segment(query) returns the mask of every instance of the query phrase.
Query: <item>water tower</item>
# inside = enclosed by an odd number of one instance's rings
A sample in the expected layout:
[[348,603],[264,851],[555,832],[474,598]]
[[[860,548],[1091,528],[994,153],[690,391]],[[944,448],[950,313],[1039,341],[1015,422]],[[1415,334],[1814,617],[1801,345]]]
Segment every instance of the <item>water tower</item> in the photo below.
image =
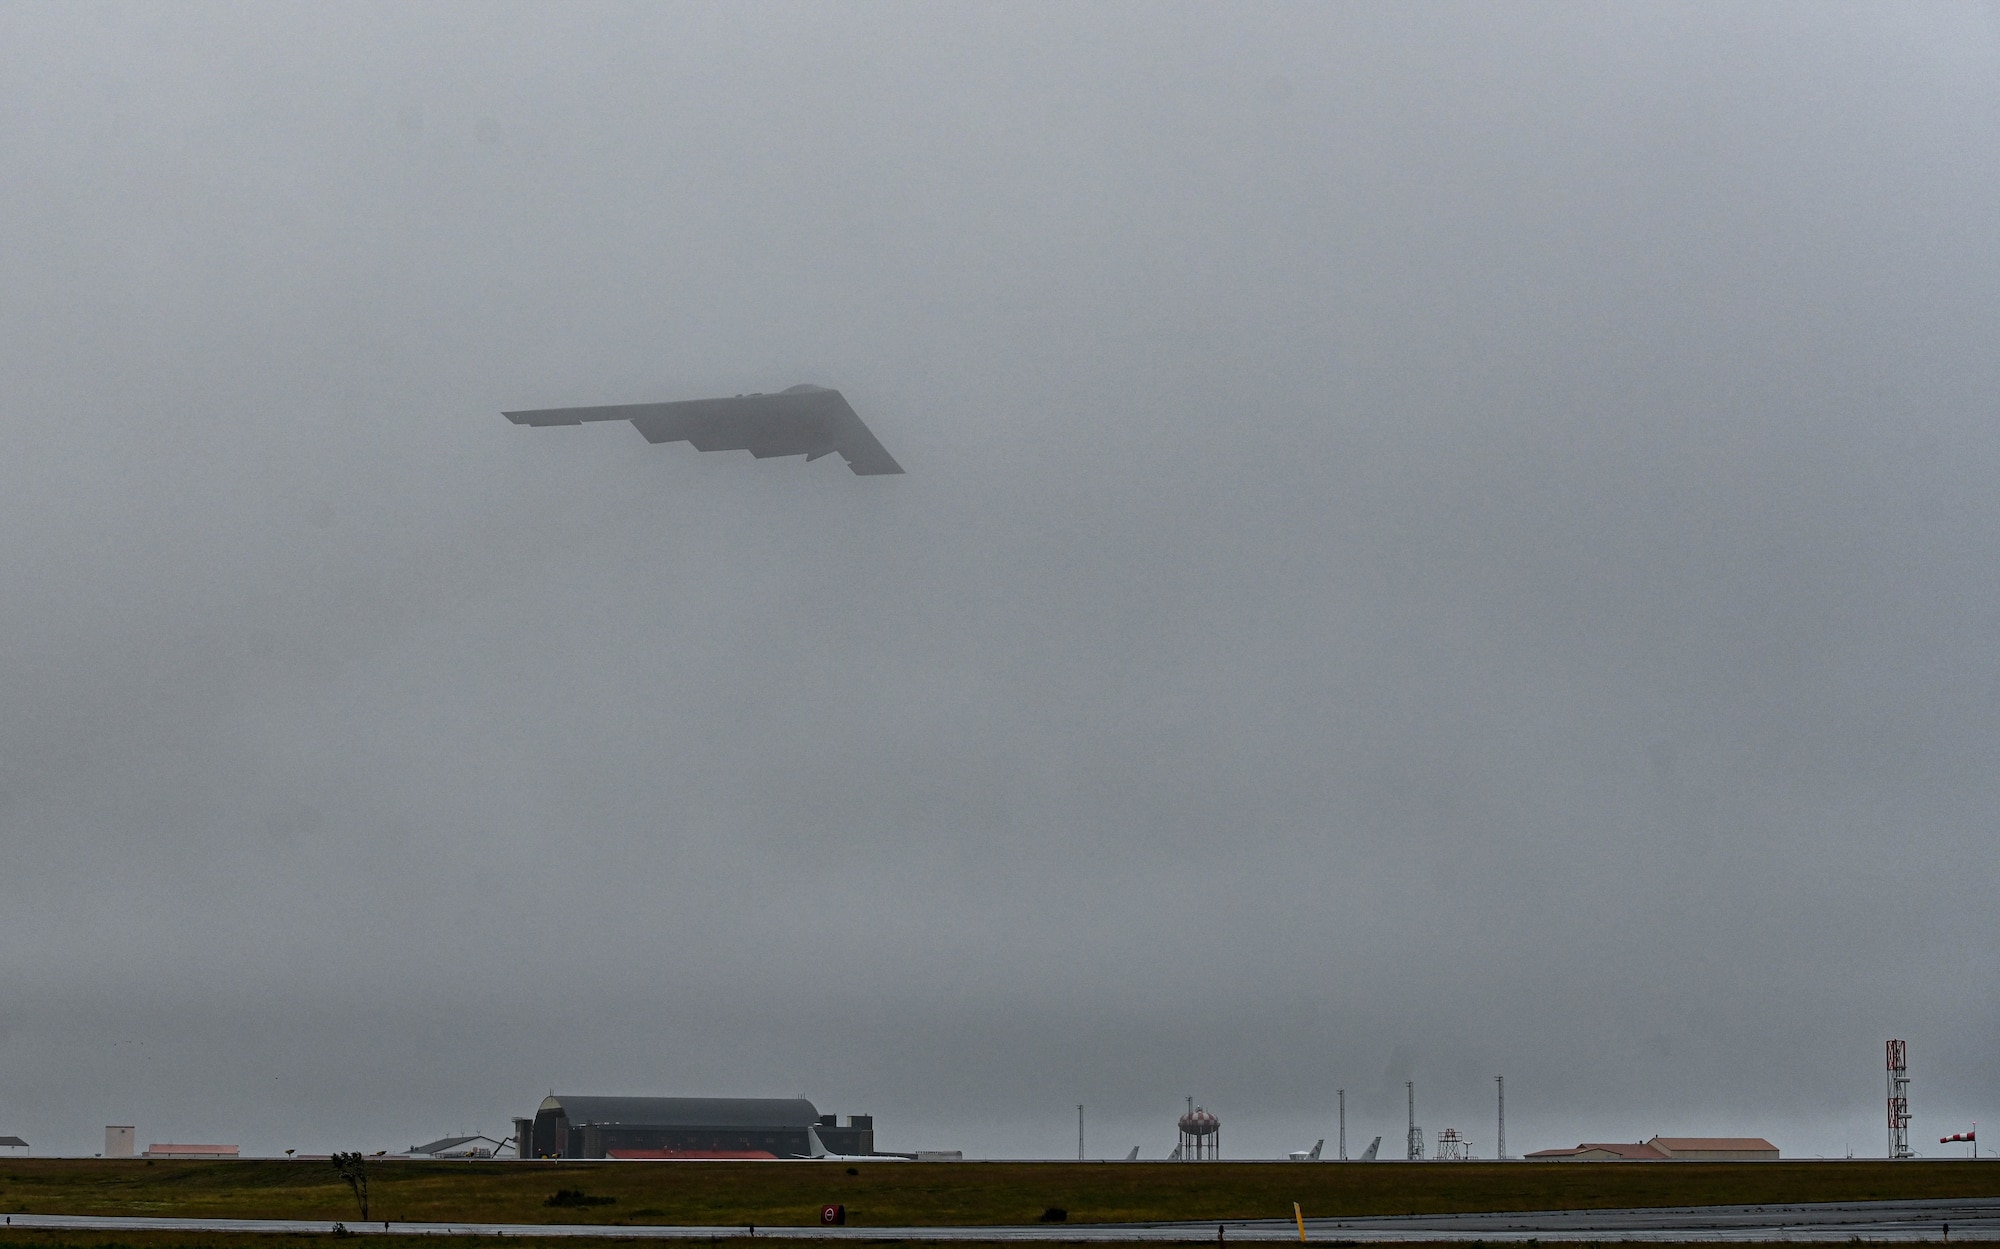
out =
[[1219,1118],[1200,1107],[1194,1106],[1191,1096],[1188,1100],[1189,1109],[1179,1120],[1179,1143],[1176,1153],[1183,1161],[1219,1159]]

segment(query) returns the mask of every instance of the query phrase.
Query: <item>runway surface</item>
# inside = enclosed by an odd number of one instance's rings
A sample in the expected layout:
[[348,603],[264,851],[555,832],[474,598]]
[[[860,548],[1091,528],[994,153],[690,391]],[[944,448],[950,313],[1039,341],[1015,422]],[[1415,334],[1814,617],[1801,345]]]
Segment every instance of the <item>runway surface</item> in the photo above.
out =
[[[1487,1213],[1306,1220],[1307,1239],[1316,1243],[1595,1241],[1940,1241],[1948,1224],[1951,1239],[2000,1241],[2000,1198],[1974,1199]],[[1213,1223],[1058,1223],[1021,1226],[877,1227],[757,1227],[759,1238],[846,1240],[1081,1242],[1203,1242],[1228,1241],[1297,1241],[1299,1228],[1290,1219]],[[355,1232],[442,1235],[604,1237],[685,1240],[744,1238],[754,1234],[744,1226],[689,1226],[353,1222],[345,1224]],[[197,1219],[159,1217],[13,1214],[6,1219],[7,1226],[72,1230],[327,1233],[335,1226],[330,1221]]]

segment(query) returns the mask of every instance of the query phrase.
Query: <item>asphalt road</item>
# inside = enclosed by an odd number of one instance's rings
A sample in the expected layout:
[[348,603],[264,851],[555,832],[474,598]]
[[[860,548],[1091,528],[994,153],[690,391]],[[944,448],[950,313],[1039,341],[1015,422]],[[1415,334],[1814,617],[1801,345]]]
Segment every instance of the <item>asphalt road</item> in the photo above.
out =
[[[1440,1241],[1493,1242],[1622,1240],[1641,1241],[1941,1241],[1947,1224],[1952,1239],[2000,1241],[2000,1199],[1947,1200],[1486,1213],[1305,1220],[1308,1241],[1321,1244]],[[1216,1223],[1069,1224],[929,1227],[761,1227],[755,1234],[786,1239],[1071,1242],[1216,1242],[1219,1228],[1224,1241],[1297,1241],[1298,1229],[1289,1219]],[[748,1237],[745,1226],[697,1226],[391,1223],[349,1221],[352,1231],[447,1235],[602,1237],[690,1240]],[[106,1231],[146,1230],[325,1233],[334,1225],[326,1221],[197,1219],[155,1217],[15,1214],[7,1217],[7,1226]]]

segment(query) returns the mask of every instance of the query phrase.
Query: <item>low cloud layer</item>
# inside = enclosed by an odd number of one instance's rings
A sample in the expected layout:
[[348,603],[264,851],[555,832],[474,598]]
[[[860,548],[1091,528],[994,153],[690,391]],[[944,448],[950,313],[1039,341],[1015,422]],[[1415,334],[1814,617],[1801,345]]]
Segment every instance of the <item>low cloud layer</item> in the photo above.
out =
[[[884,1146],[1062,1157],[1085,1102],[1093,1152],[1164,1154],[1184,1095],[1220,1113],[1230,1156],[1274,1155],[1332,1134],[1334,1089],[1348,1089],[1350,1145],[1400,1142],[1406,1079],[1428,1129],[1457,1125],[1490,1157],[1495,1074],[1508,1076],[1510,1151],[1665,1133],[1767,1134],[1791,1154],[1880,1153],[1883,1039],[1911,1041],[1916,1140],[1964,1127],[1996,1088],[1991,828],[2000,741],[1996,315],[2000,28],[1991,7],[1711,7],[720,6],[9,9],[0,16],[0,429],[0,840],[4,840],[0,1125],[46,1152],[94,1152],[103,1122],[254,1149],[404,1146],[456,1128],[500,1134],[547,1091],[783,1095],[877,1115]],[[768,391],[806,380],[841,388],[909,475],[647,445],[627,428],[517,429],[501,410]]]

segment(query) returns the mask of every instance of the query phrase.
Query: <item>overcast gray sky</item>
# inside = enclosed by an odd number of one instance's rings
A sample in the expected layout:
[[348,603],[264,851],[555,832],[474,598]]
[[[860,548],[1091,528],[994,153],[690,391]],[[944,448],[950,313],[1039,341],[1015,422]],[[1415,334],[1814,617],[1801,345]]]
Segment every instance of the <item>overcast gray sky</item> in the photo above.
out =
[[[876,1113],[882,1146],[1060,1157],[1087,1103],[1093,1153],[1164,1153],[1186,1094],[1222,1115],[1228,1156],[1272,1155],[1333,1135],[1334,1089],[1347,1088],[1351,1145],[1401,1137],[1406,1078],[1428,1132],[1455,1125],[1490,1157],[1494,1074],[1508,1076],[1511,1151],[1659,1134],[1768,1134],[1790,1154],[1882,1151],[1882,1041],[1909,1040],[1918,1143],[2000,1114],[1996,800],[2000,802],[2000,9],[1991,4],[0,5],[0,1126],[47,1152],[94,1152],[104,1123],[252,1149],[404,1146],[458,1128],[499,1134],[549,1092],[810,1096],[826,1111]],[[841,388],[909,475],[647,445],[630,427],[514,428],[501,409],[767,392],[805,380]]]

